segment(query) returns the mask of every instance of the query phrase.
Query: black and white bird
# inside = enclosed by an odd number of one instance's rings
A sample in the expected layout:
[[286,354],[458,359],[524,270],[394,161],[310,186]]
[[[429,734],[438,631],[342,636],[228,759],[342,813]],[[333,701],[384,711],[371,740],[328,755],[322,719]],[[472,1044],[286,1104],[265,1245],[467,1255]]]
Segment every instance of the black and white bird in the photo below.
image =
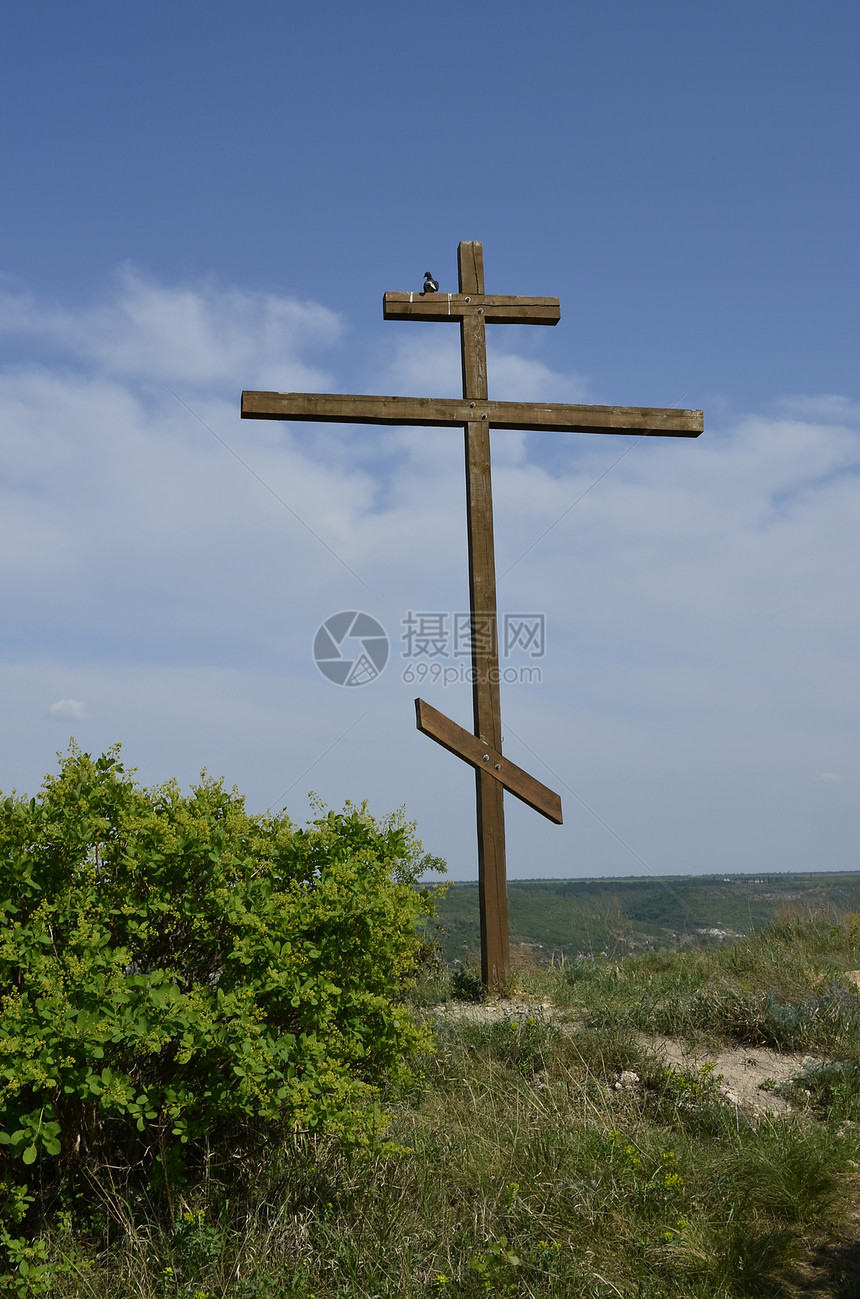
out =
[[431,272],[427,271],[424,276],[424,285],[422,290],[422,294],[433,293],[437,292],[439,287],[438,281],[433,278]]

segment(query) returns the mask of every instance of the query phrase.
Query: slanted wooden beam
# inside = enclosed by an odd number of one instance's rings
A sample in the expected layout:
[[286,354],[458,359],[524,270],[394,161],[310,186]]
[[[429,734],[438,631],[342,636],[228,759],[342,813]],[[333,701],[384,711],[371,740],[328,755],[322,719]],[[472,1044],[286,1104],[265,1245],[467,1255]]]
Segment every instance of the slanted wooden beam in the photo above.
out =
[[435,740],[447,750],[499,782],[504,788],[556,824],[562,824],[562,808],[560,796],[504,757],[501,752],[468,731],[418,697],[415,701],[417,729]]

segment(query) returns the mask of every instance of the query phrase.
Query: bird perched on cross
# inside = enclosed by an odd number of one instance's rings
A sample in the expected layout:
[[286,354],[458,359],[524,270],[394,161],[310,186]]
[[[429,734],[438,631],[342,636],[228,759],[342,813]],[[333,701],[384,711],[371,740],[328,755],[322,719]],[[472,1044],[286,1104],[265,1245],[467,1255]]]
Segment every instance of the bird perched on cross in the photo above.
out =
[[422,291],[422,295],[429,293],[434,293],[438,291],[439,286],[438,282],[433,277],[431,272],[427,271],[424,276],[424,285]]

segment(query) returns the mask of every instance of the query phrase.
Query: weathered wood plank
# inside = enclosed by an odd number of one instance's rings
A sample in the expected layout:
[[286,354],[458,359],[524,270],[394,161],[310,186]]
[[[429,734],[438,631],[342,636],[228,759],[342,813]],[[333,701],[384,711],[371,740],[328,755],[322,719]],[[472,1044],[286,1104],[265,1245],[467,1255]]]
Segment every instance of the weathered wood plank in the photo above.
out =
[[461,241],[458,245],[458,276],[460,293],[467,295],[478,294],[483,295],[485,290],[482,243],[478,241]]
[[560,319],[560,304],[557,298],[535,297],[521,297],[502,295],[478,295],[437,293],[423,296],[419,293],[386,292],[383,298],[383,315],[385,320],[406,319],[440,322],[456,322],[463,315],[482,315],[487,322],[498,323],[556,325]]
[[552,432],[627,433],[659,436],[698,437],[703,430],[703,411],[684,409],[508,402],[483,400],[420,398],[388,396],[292,393],[245,391],[242,395],[242,418],[422,426],[463,426],[470,422],[486,422],[490,427]]
[[461,346],[461,367],[464,399],[461,408],[468,411],[465,419],[470,422],[488,422],[488,413],[484,408],[488,394],[485,325],[482,318],[474,316],[466,316],[460,320]]
[[556,824],[562,824],[562,808],[560,796],[504,757],[498,749],[472,734],[441,712],[419,698],[415,700],[417,728],[449,751],[499,783],[502,787]]
[[481,960],[482,980],[488,988],[496,992],[502,991],[508,978],[510,966],[504,805],[504,789],[484,771],[475,771],[476,811],[478,832],[479,907],[481,942]]
[[[460,318],[462,393],[473,415],[465,425],[466,492],[470,606],[471,614],[474,735],[469,738],[487,742],[500,755],[502,746],[497,635],[497,623],[489,423],[475,409],[488,398],[484,309],[478,307],[473,311],[463,311]],[[509,970],[509,953],[503,788],[482,769],[476,770],[476,800],[482,964],[482,978],[489,987],[500,990]],[[458,247],[458,273],[460,294],[466,297],[485,295],[482,246],[479,242],[461,242]]]

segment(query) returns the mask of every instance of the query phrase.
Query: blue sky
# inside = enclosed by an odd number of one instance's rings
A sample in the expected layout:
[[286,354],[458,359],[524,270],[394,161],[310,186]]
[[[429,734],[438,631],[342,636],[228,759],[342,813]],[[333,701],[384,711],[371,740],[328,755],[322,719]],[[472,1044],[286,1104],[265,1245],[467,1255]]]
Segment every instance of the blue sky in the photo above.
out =
[[[33,791],[72,733],[90,751],[119,740],[143,780],[193,780],[202,766],[240,786],[254,810],[282,805],[301,821],[309,788],[332,804],[367,797],[379,813],[405,803],[429,850],[447,858],[457,878],[475,875],[471,773],[415,731],[399,633],[408,610],[459,612],[466,604],[461,435],[456,431],[377,429],[239,422],[241,388],[456,394],[456,330],[382,322],[382,291],[420,288],[426,268],[453,290],[459,239],[483,240],[488,292],[558,295],[563,317],[555,329],[497,327],[490,336],[491,397],[703,407],[706,432],[698,441],[494,434],[499,606],[546,615],[542,682],[505,687],[506,753],[563,794],[566,822],[560,830],[508,801],[510,876],[858,868],[858,344],[857,7],[846,3],[362,3],[34,3],[6,14],[0,66],[4,192],[0,255],[0,788]],[[318,624],[343,608],[367,610],[388,629],[393,653],[380,679],[350,691],[319,675],[309,652]],[[420,692],[468,726],[469,690],[461,683]]]

